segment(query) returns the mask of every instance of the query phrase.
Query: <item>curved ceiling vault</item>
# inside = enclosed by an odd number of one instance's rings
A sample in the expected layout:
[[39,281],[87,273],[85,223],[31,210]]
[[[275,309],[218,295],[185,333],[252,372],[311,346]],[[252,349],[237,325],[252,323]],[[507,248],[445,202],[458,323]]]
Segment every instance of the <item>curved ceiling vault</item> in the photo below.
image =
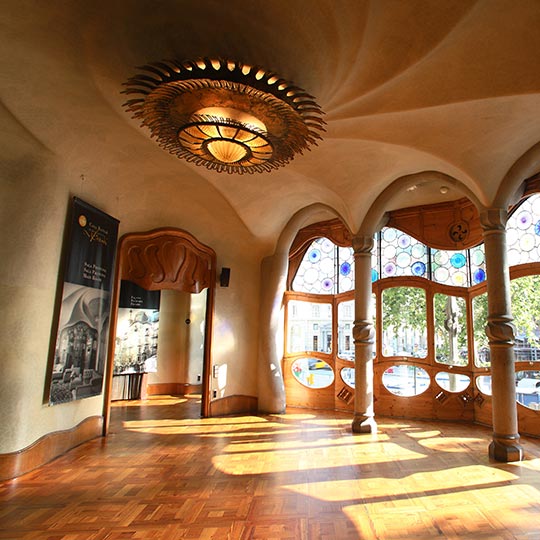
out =
[[[48,149],[73,161],[73,168],[82,167],[79,149],[84,148],[85,160],[115,162],[118,192],[131,187],[135,171],[145,171],[161,179],[165,191],[198,185],[201,199],[232,208],[253,236],[273,244],[290,217],[301,208],[318,202],[330,206],[346,218],[351,230],[357,230],[373,202],[396,178],[432,169],[456,178],[484,203],[492,201],[509,169],[526,151],[540,141],[540,71],[538,67],[540,4],[537,0],[450,0],[443,2],[372,0],[287,0],[154,2],[149,0],[109,0],[50,2],[6,0],[2,15],[2,83],[0,97],[7,110]],[[189,164],[164,152],[123,109],[122,83],[135,73],[136,66],[171,58],[183,60],[205,56],[228,57],[275,71],[313,95],[323,109],[327,125],[323,141],[278,171],[244,176],[222,174]],[[462,195],[451,189],[442,195],[438,179],[393,197],[393,208],[457,199]]]

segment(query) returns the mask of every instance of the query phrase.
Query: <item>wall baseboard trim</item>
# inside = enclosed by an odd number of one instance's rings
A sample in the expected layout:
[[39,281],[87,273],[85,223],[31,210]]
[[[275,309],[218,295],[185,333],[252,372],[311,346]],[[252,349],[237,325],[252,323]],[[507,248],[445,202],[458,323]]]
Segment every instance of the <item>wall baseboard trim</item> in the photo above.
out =
[[11,479],[31,471],[51,461],[77,446],[94,438],[102,436],[103,426],[103,416],[93,416],[87,418],[71,429],[53,432],[43,436],[29,446],[17,451],[0,455],[0,481]]
[[185,383],[153,383],[147,385],[147,396],[158,395],[179,395],[200,394],[202,391],[202,385],[196,385]]
[[217,399],[210,402],[210,417],[219,416],[223,416],[237,414],[254,413],[258,413],[258,399],[257,397],[242,395],[232,395]]

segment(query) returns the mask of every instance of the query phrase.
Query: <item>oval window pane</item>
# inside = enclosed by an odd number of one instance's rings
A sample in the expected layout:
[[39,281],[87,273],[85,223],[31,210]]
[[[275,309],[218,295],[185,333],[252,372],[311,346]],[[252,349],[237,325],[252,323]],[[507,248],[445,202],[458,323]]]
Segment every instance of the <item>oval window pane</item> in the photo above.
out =
[[487,395],[491,396],[492,395],[491,384],[491,376],[487,375],[482,375],[484,376],[478,376],[476,379],[476,385],[480,392]]
[[296,380],[308,388],[325,388],[332,384],[334,380],[334,373],[332,367],[323,360],[316,358],[301,358],[294,361],[291,366],[292,373]]
[[429,387],[430,381],[428,373],[424,369],[410,365],[394,365],[385,370],[382,377],[382,382],[388,391],[395,395],[406,397],[418,395],[422,393]]
[[520,371],[516,373],[516,398],[517,402],[533,410],[540,410],[540,371],[531,371]]
[[355,387],[355,368],[345,367],[343,368],[342,368],[340,373],[342,379],[344,383],[353,388]]
[[465,390],[470,384],[470,379],[467,375],[445,372],[438,372],[435,377],[435,379],[438,385],[445,390],[451,392],[461,392]]

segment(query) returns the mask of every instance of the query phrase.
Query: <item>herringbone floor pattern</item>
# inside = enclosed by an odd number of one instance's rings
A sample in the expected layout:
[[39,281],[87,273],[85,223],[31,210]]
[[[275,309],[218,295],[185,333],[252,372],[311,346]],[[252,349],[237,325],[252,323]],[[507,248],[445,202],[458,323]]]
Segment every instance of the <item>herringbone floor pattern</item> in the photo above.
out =
[[349,415],[293,409],[285,415],[249,416],[205,419],[197,418],[200,405],[193,399],[168,397],[150,399],[146,404],[124,402],[114,405],[111,436],[90,441],[36,471],[0,485],[0,540],[103,540],[258,539],[262,540],[431,539],[540,539],[540,440],[522,439],[527,458],[519,464],[499,464],[488,461],[489,430],[475,426],[379,418],[379,435],[352,434]]

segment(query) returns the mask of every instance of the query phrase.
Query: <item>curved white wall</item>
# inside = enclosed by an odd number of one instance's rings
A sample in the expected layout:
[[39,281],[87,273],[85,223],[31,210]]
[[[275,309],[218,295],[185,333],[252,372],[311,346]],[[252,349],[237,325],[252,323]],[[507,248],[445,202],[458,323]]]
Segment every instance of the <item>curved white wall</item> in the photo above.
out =
[[0,186],[2,242],[0,246],[0,293],[2,300],[0,315],[0,341],[2,348],[2,376],[0,380],[0,453],[7,453],[23,449],[48,433],[72,428],[88,417],[103,414],[103,397],[99,396],[50,407],[47,403],[46,377],[49,370],[49,353],[59,281],[58,277],[68,207],[71,195],[77,196],[120,220],[120,234],[162,227],[177,227],[185,230],[216,251],[218,270],[223,266],[231,267],[230,287],[216,289],[212,357],[214,363],[227,365],[227,379],[220,389],[220,397],[236,394],[257,396],[256,365],[258,325],[259,270],[262,250],[229,205],[216,190],[193,173],[193,183],[181,185],[172,177],[151,177],[147,171],[130,170],[132,190],[117,190],[110,180],[118,173],[113,161],[85,162],[83,177],[78,165],[85,155],[78,154],[77,165],[67,156],[57,156],[49,152],[4,109],[0,109],[0,122],[3,127],[0,137]]

